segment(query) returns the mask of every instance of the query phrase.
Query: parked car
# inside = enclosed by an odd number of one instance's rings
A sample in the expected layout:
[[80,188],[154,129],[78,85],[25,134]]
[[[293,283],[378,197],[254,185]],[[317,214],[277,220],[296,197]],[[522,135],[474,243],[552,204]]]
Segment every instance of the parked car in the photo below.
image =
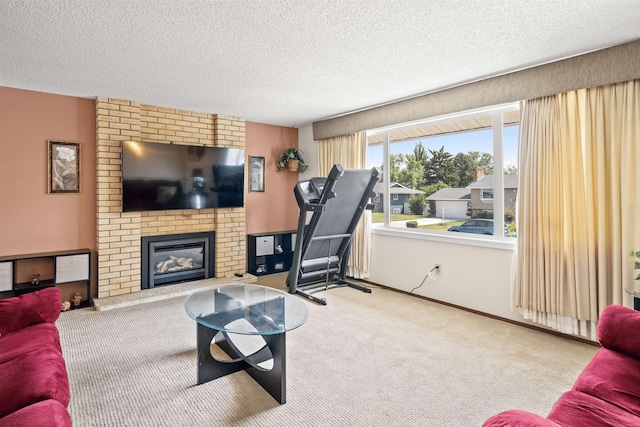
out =
[[[453,232],[461,232],[478,234],[489,235],[494,235],[494,221],[490,219],[472,219],[466,221],[460,225],[454,226],[449,227],[448,231]],[[508,229],[505,225],[504,230],[504,236],[508,237],[510,234]]]

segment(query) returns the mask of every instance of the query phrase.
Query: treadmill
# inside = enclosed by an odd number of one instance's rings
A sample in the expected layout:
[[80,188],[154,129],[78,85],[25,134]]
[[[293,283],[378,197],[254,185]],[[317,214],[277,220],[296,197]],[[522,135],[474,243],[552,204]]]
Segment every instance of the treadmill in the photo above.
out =
[[327,178],[318,177],[298,182],[294,188],[295,197],[300,209],[295,247],[293,259],[286,281],[290,293],[301,295],[319,304],[326,305],[326,300],[311,294],[337,287],[348,286],[371,294],[371,289],[345,280],[346,270],[352,235],[365,209],[372,210],[374,206],[369,200],[375,196],[374,188],[379,178],[377,169],[346,169],[336,163],[332,168]]

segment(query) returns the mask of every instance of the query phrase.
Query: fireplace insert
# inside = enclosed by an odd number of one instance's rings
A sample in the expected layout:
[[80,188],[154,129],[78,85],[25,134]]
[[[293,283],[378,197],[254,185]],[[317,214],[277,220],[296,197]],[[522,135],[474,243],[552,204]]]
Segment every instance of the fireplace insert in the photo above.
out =
[[142,237],[142,257],[141,264],[142,268],[141,283],[141,289],[147,289],[159,286],[213,277],[214,273],[214,232],[204,232],[146,237]]

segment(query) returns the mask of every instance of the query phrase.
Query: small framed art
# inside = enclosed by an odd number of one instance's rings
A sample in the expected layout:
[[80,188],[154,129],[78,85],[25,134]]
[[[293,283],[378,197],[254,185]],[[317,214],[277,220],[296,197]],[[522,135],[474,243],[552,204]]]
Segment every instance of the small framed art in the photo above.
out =
[[265,157],[249,156],[250,170],[250,185],[249,192],[265,192]]
[[80,193],[80,144],[72,142],[62,142],[49,140],[48,143],[48,193]]

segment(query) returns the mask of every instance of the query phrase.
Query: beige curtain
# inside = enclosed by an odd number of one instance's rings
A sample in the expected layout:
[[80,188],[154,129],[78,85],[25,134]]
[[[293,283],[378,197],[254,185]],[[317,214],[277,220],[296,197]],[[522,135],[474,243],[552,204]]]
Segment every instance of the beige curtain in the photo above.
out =
[[595,323],[605,305],[631,302],[623,290],[633,279],[633,266],[627,261],[630,249],[640,248],[639,228],[635,223],[639,219],[638,192],[640,184],[637,168],[640,163],[640,87],[639,80],[625,83],[588,89],[527,101],[522,110],[519,150],[519,172],[517,269],[515,279],[515,304],[523,310],[524,317],[566,333],[595,337]]
[[[358,169],[364,169],[367,165],[367,148],[366,131],[353,134],[326,139],[319,141],[319,176],[327,176],[334,164],[340,164],[343,168]],[[371,212],[366,210],[354,232],[351,244],[350,254],[347,264],[346,274],[357,279],[365,279],[369,278],[370,242]]]

